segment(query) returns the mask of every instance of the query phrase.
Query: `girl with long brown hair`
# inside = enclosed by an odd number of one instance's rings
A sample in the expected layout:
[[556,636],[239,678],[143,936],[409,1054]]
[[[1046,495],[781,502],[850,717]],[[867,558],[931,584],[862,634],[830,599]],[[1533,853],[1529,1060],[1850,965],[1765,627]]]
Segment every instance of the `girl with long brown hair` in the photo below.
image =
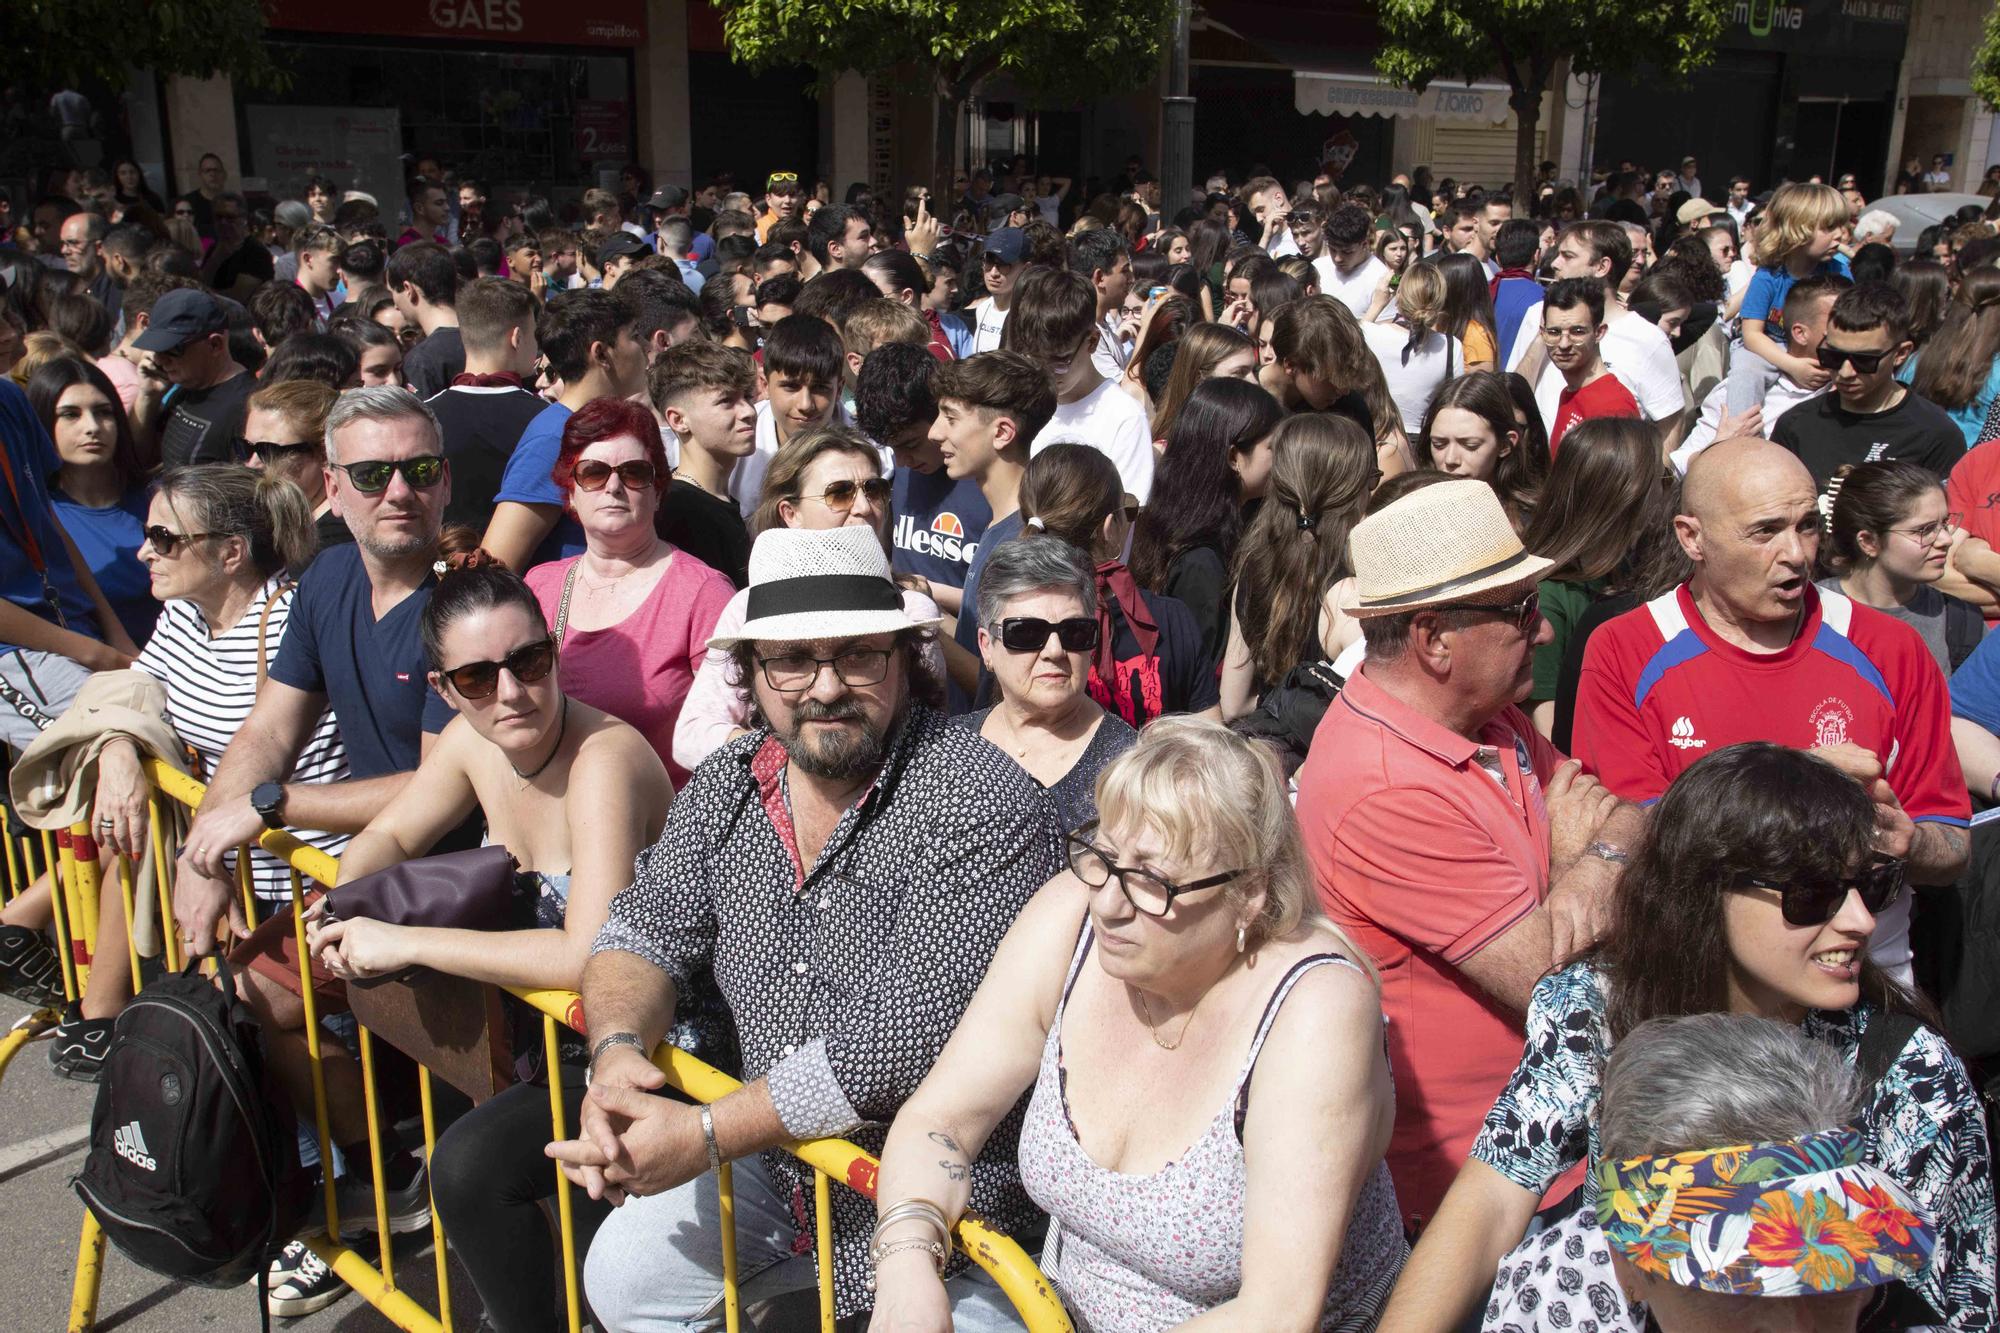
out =
[[1939,332],[1912,357],[1905,371],[1915,392],[1944,409],[1960,427],[1968,449],[1981,441],[1983,425],[1996,400],[2000,400],[2000,269],[1985,265],[1964,274],[1946,310]]
[[1238,545],[1234,574],[1233,612],[1221,686],[1223,719],[1230,722],[1251,710],[1263,694],[1302,662],[1330,659],[1359,631],[1333,604],[1329,590],[1348,573],[1347,540],[1381,474],[1371,440],[1350,418],[1327,414],[1302,414],[1286,420],[1276,431],[1265,501]]

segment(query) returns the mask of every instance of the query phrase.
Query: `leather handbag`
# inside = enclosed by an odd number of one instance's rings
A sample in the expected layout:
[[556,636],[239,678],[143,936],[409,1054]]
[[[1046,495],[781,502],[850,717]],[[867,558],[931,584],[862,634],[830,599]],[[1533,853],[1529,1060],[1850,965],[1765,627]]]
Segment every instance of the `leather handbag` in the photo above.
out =
[[[488,846],[401,862],[331,889],[323,896],[323,915],[329,920],[371,919],[395,925],[495,931],[525,928],[533,923],[534,900],[518,881],[518,863],[505,846]],[[412,968],[399,973],[349,982],[363,988],[404,980],[428,969]]]

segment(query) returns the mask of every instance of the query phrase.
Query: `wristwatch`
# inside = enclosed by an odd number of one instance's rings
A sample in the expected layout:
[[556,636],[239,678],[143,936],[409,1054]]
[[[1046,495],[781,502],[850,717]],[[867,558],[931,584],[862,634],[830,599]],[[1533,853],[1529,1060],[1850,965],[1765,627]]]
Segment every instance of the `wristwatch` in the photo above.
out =
[[267,781],[259,784],[251,790],[250,801],[254,810],[259,814],[267,828],[278,831],[286,826],[282,811],[284,792],[282,785],[274,781]]

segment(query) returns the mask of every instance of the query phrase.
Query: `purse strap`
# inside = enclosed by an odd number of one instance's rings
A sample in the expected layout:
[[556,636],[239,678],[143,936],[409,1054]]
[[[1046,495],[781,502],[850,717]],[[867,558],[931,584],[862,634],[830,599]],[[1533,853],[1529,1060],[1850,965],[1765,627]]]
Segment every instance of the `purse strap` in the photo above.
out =
[[573,591],[577,579],[582,557],[578,556],[571,563],[566,573],[559,601],[553,633],[558,650],[562,647],[565,636],[567,620]]
[[296,585],[288,579],[281,578],[278,585],[267,598],[259,616],[257,635],[257,662],[256,681],[259,692],[268,675],[268,662],[266,640],[269,617],[278,601],[293,591]]

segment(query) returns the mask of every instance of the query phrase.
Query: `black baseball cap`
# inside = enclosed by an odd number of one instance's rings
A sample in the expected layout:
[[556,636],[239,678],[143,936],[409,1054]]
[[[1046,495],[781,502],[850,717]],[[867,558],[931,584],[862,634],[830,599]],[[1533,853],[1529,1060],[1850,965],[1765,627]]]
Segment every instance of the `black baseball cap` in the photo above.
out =
[[688,202],[689,194],[685,189],[674,185],[665,185],[656,191],[647,202],[647,207],[658,210],[666,210],[680,207]]
[[175,350],[194,339],[226,330],[227,319],[221,304],[207,291],[191,289],[176,289],[159,298],[151,312],[147,329],[134,340],[134,346],[143,351],[162,352]]
[[598,252],[598,264],[601,268],[617,257],[638,257],[652,253],[651,248],[640,238],[622,230],[615,233],[600,245]]

